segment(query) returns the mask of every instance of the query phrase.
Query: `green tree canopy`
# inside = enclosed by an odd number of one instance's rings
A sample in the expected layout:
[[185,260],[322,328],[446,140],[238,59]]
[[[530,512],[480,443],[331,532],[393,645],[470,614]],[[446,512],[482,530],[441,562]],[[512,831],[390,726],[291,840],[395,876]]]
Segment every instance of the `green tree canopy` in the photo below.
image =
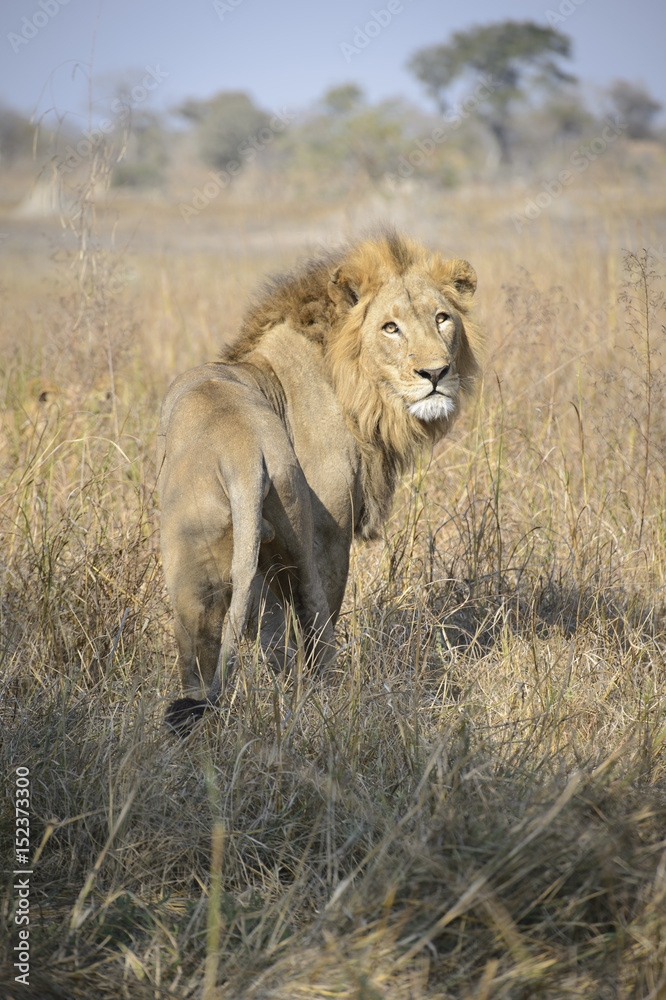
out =
[[338,115],[347,114],[358,109],[364,102],[364,94],[361,88],[355,82],[350,82],[329,88],[324,94],[321,100],[325,111],[330,114]]
[[650,138],[653,134],[653,119],[663,107],[661,103],[653,99],[644,86],[640,84],[618,79],[613,82],[608,92],[613,109],[627,125],[627,134],[632,138]]
[[193,123],[197,135],[200,155],[207,164],[224,170],[231,162],[242,163],[242,148],[252,137],[254,133],[268,124],[270,116],[255,105],[251,98],[243,92],[222,91],[205,101],[190,99],[184,102],[177,110],[180,116]]
[[408,68],[424,86],[442,114],[448,112],[453,85],[471,80],[484,81],[491,93],[479,103],[478,113],[498,141],[502,162],[510,161],[510,143],[511,119],[515,103],[526,99],[530,89],[540,87],[552,92],[562,85],[574,82],[575,78],[562,69],[559,61],[570,58],[571,43],[569,37],[552,28],[542,26],[530,21],[519,22],[507,20],[454,33],[448,43],[427,47],[416,52],[408,62]]

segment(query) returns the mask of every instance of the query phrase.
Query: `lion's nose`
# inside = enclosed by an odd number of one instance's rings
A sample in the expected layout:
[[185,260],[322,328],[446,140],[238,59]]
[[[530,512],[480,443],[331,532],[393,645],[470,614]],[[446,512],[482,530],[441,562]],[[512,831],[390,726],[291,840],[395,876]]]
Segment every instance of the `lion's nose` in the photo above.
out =
[[434,388],[435,388],[440,380],[445,377],[449,370],[450,366],[448,365],[442,367],[430,369],[424,368],[416,371],[416,374],[431,381]]

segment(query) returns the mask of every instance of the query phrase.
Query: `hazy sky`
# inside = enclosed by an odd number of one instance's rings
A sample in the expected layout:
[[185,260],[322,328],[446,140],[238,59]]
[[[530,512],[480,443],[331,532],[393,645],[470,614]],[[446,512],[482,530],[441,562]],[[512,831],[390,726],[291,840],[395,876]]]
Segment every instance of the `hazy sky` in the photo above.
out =
[[426,0],[224,0],[0,0],[0,101],[26,113],[51,109],[83,116],[88,105],[87,77],[92,55],[95,96],[112,95],[119,76],[138,87],[151,69],[145,105],[165,110],[187,96],[207,97],[219,90],[247,90],[265,109],[297,111],[309,105],[330,85],[355,80],[372,100],[400,95],[428,106],[420,86],[405,69],[405,61],[417,48],[445,41],[452,30],[509,18],[553,25],[573,38],[573,70],[592,94],[617,77],[643,82],[655,98],[666,104],[666,1],[658,0],[471,0],[461,3]]

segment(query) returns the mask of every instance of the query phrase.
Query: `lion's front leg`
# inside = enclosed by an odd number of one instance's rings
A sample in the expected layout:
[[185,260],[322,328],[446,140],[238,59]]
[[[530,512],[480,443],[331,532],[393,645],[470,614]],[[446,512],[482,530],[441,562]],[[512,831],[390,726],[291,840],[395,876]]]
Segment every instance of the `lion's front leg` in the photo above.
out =
[[292,671],[295,667],[297,652],[296,631],[307,662],[319,667],[328,663],[335,655],[334,621],[338,608],[331,610],[320,576],[314,549],[315,530],[311,492],[300,467],[295,460],[275,474],[263,508],[264,519],[274,527],[274,537],[260,547],[259,569],[273,598],[264,598],[264,610],[260,632],[263,647],[271,650],[272,657]]
[[272,667],[281,671],[295,672],[300,646],[307,664],[320,668],[329,663],[335,656],[335,635],[328,604],[318,577],[317,569],[312,559],[297,564],[295,559],[289,560],[283,551],[277,555],[273,551],[272,558],[265,556],[261,568],[265,576],[264,591],[259,619],[259,637],[261,646]]
[[290,672],[297,653],[297,647],[293,640],[293,633],[291,625],[291,612],[271,589],[263,575],[258,571],[253,582],[251,608],[247,630],[252,641],[258,640],[261,651],[271,669],[278,673]]

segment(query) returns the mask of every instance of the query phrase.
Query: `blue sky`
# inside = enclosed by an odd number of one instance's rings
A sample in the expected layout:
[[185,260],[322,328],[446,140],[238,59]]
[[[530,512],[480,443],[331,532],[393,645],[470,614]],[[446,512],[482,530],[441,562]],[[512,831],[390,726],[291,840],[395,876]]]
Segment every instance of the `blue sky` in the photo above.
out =
[[[370,0],[192,0],[3,0],[0,16],[0,101],[28,114],[52,110],[78,116],[83,127],[88,103],[88,73],[92,55],[95,96],[112,95],[119,77],[138,85],[150,67],[158,81],[146,99],[151,107],[166,110],[188,96],[207,97],[219,90],[246,90],[263,108],[295,112],[308,106],[331,85],[352,80],[359,83],[372,101],[398,96],[429,106],[419,85],[405,69],[406,60],[417,48],[445,41],[452,31],[505,18],[550,23],[573,38],[573,69],[592,96],[617,77],[643,82],[655,98],[666,104],[666,3],[662,0],[507,0],[470,0],[458,4],[423,0]],[[376,22],[366,35],[364,26]]]

